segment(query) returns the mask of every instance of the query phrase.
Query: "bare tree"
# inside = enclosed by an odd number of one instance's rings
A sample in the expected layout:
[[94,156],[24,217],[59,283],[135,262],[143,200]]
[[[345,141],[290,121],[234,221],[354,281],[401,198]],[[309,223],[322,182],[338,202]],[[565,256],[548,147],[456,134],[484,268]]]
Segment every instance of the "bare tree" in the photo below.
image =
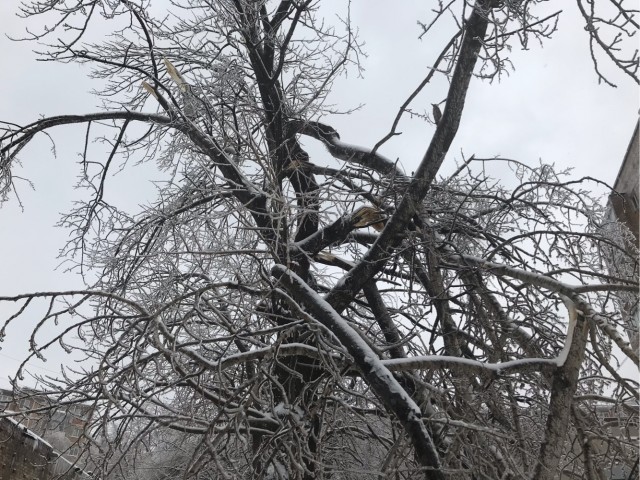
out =
[[[73,234],[63,254],[77,259],[79,269],[96,273],[98,280],[85,290],[28,293],[0,299],[18,305],[7,326],[41,300],[50,305],[37,329],[57,320],[66,326],[46,343],[32,343],[32,356],[44,356],[55,343],[86,356],[83,369],[40,380],[57,404],[92,403],[96,414],[84,433],[96,477],[115,478],[154,464],[161,448],[173,445],[171,463],[183,477],[250,478],[558,478],[560,474],[598,480],[615,459],[631,466],[637,459],[629,435],[613,436],[597,418],[596,403],[625,406],[637,424],[637,382],[618,373],[618,358],[639,359],[622,332],[626,321],[614,302],[619,295],[636,295],[638,284],[637,250],[628,251],[625,229],[604,228],[603,206],[588,193],[590,179],[573,178],[546,165],[531,167],[513,160],[465,158],[451,176],[436,178],[461,122],[468,86],[475,77],[493,80],[508,67],[510,46],[544,40],[554,33],[560,12],[539,16],[540,2],[482,0],[441,2],[423,27],[426,36],[436,24],[450,25],[452,34],[419,86],[401,107],[388,135],[372,148],[351,145],[325,120],[337,110],[325,101],[334,79],[348,68],[358,69],[361,47],[347,12],[334,26],[322,19],[320,1],[189,0],[171,2],[171,16],[144,0],[38,0],[25,3],[24,16],[45,16],[56,21],[33,39],[57,38],[44,55],[52,61],[87,63],[104,83],[104,109],[94,113],[43,118],[25,126],[4,121],[0,145],[0,187],[7,199],[13,191],[12,165],[33,138],[59,125],[78,124],[87,128],[81,174],[93,196],[62,218]],[[418,93],[439,75],[448,78],[447,92],[434,92],[434,131],[417,170],[411,176],[379,152]],[[634,10],[612,0],[604,15],[592,3],[578,1],[592,39],[592,54],[599,76],[606,79],[601,63],[608,60],[637,80],[637,56],[626,57],[620,43],[638,30]],[[171,178],[159,188],[157,201],[136,215],[118,209],[105,200],[105,181],[117,161],[155,161]],[[319,141],[336,161],[333,165],[313,160],[304,148]],[[108,141],[111,150],[102,159],[86,154],[94,134]],[[113,26],[110,40],[93,43],[89,38],[97,21]],[[508,189],[487,173],[498,163],[513,176]],[[604,256],[614,251],[619,269],[607,274]]]

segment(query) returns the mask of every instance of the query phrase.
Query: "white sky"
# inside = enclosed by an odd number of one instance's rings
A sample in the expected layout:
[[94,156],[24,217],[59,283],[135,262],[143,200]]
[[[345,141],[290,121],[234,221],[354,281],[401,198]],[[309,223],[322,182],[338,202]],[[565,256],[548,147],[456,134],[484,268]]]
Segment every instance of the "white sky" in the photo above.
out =
[[[528,52],[513,50],[511,57],[516,70],[498,84],[473,80],[457,139],[443,168],[450,171],[459,155],[483,157],[506,156],[530,164],[555,163],[557,167],[573,167],[575,177],[590,176],[613,183],[638,117],[638,91],[635,82],[616,71],[611,76],[618,89],[599,85],[589,57],[587,38],[573,2],[550,2],[564,9],[556,36],[542,47],[533,44]],[[57,157],[53,158],[50,140],[40,135],[22,153],[23,168],[17,173],[35,183],[35,192],[25,183],[19,187],[24,212],[14,199],[0,208],[0,296],[29,291],[58,290],[81,286],[79,279],[64,271],[57,256],[69,233],[54,226],[61,212],[69,210],[78,192],[73,190],[79,171],[77,163],[82,145],[83,127],[60,127],[50,132],[56,142]],[[324,120],[333,125],[346,142],[372,147],[387,132],[400,105],[428,72],[428,66],[446,42],[445,37],[416,39],[421,32],[416,21],[427,19],[423,1],[394,2],[393,12],[388,11],[389,1],[354,1],[352,16],[367,50],[364,79],[353,74],[337,83],[332,93],[333,103],[348,108],[363,104],[363,108],[351,115]],[[10,42],[4,35],[0,39],[0,119],[26,123],[44,115],[96,112],[99,101],[89,93],[95,85],[78,66],[36,62],[35,44]],[[401,124],[402,135],[389,142],[381,151],[388,157],[399,158],[407,172],[412,171],[423,156],[433,129],[424,123]],[[154,190],[148,179],[154,175],[150,167],[130,168],[113,182],[112,193],[120,205],[135,206],[152,198]],[[27,349],[26,338],[33,325],[24,320],[10,328],[0,351],[0,386],[7,386],[6,376],[13,372]],[[0,1],[0,32],[18,37],[28,24],[14,17],[19,1]],[[430,104],[443,99],[442,85],[428,86],[412,106],[418,111],[430,111]],[[34,362],[33,373],[57,372],[63,357],[57,357],[46,363]],[[0,321],[9,311],[0,306]]]

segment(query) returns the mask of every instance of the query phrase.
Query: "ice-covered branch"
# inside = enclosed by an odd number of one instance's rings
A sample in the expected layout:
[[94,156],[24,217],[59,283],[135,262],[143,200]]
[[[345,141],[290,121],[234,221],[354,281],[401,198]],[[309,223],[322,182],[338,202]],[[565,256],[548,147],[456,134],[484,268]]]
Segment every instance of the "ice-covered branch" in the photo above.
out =
[[[550,277],[534,272],[527,271],[506,265],[486,261],[477,257],[466,255],[449,255],[446,260],[461,266],[465,265],[486,270],[497,276],[507,276],[537,287],[542,288],[566,297],[575,303],[576,308],[587,318],[595,322],[604,333],[615,342],[618,347],[638,366],[640,361],[638,355],[610,322],[596,312],[579,294],[584,291],[583,285],[570,285]],[[625,285],[619,285],[621,291],[630,291],[633,286]],[[603,284],[602,291],[610,291],[609,284]],[[588,291],[597,291],[597,286],[590,284]]]
[[332,331],[353,358],[356,366],[361,372],[371,388],[390,411],[394,413],[403,425],[415,448],[418,461],[428,469],[425,478],[440,480],[445,478],[441,468],[439,457],[432,439],[423,422],[421,410],[371,348],[335,310],[331,305],[315,292],[297,275],[282,265],[275,265],[272,270],[273,275],[296,299],[300,299],[314,319]]
[[308,121],[296,120],[290,122],[291,126],[297,133],[311,137],[322,142],[330,153],[336,158],[351,163],[355,163],[374,170],[379,173],[385,175],[391,175],[399,177],[405,177],[404,173],[398,168],[397,163],[370,149],[341,141],[338,133],[333,127],[314,121]]
[[489,23],[486,11],[491,9],[496,1],[477,1],[470,16],[465,24],[462,42],[457,63],[452,76],[444,112],[423,158],[398,207],[387,223],[382,233],[355,268],[348,272],[327,296],[327,300],[339,312],[343,311],[353,298],[376,272],[380,270],[388,258],[389,249],[397,244],[399,234],[405,231],[407,226],[418,210],[432,183],[456,135],[461,119],[467,93]]
[[442,368],[467,372],[484,373],[488,372],[497,375],[505,375],[514,373],[549,372],[553,371],[558,365],[558,361],[554,359],[526,358],[498,363],[486,363],[475,360],[459,357],[434,355],[436,356],[421,356],[384,360],[382,362],[385,367],[392,371],[428,370]]

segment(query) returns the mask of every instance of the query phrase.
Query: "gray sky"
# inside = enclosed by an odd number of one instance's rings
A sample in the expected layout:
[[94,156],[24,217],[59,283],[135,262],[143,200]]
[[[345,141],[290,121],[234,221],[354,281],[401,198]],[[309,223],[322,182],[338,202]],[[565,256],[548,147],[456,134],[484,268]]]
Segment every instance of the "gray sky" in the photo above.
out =
[[[473,80],[460,131],[443,169],[451,170],[462,154],[480,157],[505,156],[530,164],[553,163],[558,167],[573,167],[575,177],[590,176],[613,183],[638,117],[638,91],[635,82],[616,71],[610,76],[619,88],[599,86],[589,56],[587,36],[573,2],[550,2],[565,9],[557,34],[542,47],[532,43],[530,51],[513,50],[511,57],[516,70],[497,84]],[[81,280],[66,271],[57,256],[69,233],[55,226],[61,212],[68,211],[79,192],[73,189],[78,177],[78,153],[82,147],[83,127],[63,127],[50,131],[56,143],[56,159],[52,153],[52,142],[42,135],[21,153],[23,167],[16,173],[34,183],[35,191],[25,182],[18,184],[24,212],[14,198],[0,208],[0,296],[29,291],[60,290],[83,286]],[[352,74],[336,83],[331,100],[344,108],[365,105],[355,113],[326,120],[339,131],[344,141],[371,147],[386,134],[401,103],[428,72],[428,66],[447,39],[428,36],[417,41],[420,30],[415,20],[427,18],[423,1],[395,2],[393,13],[388,10],[389,1],[354,1],[352,16],[369,57],[364,60],[364,79]],[[0,56],[3,67],[0,79],[0,118],[23,124],[44,115],[96,112],[99,101],[89,93],[96,86],[78,66],[36,62],[33,43],[16,43],[0,37]],[[381,151],[390,158],[399,158],[408,173],[416,167],[426,148],[434,128],[420,122],[402,122],[400,130],[404,133],[390,141]],[[154,190],[149,181],[152,167],[130,168],[107,186],[120,205],[136,206],[152,198]],[[11,327],[0,351],[0,386],[7,386],[6,376],[14,371],[27,348],[26,338],[33,326],[24,321]],[[18,37],[28,24],[13,17],[19,2],[0,2],[0,31]],[[430,103],[442,100],[443,86],[428,87],[412,106],[418,111],[430,111]],[[56,357],[45,363],[33,362],[33,373],[57,372],[64,357]],[[10,311],[0,306],[0,318]]]

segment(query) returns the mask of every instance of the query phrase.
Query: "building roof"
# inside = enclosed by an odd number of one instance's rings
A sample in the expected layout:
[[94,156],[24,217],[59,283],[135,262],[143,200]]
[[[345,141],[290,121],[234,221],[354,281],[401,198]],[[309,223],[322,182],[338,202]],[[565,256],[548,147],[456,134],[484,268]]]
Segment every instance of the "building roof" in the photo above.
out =
[[[629,142],[626,152],[624,156],[623,161],[613,186],[614,190],[618,191],[618,188],[621,182],[623,173],[625,165],[633,159],[637,160],[638,152],[638,145],[640,141],[639,135],[640,119],[639,119],[635,126],[634,131]],[[635,154],[634,151],[634,145],[635,147]],[[636,170],[636,176],[638,175]]]

